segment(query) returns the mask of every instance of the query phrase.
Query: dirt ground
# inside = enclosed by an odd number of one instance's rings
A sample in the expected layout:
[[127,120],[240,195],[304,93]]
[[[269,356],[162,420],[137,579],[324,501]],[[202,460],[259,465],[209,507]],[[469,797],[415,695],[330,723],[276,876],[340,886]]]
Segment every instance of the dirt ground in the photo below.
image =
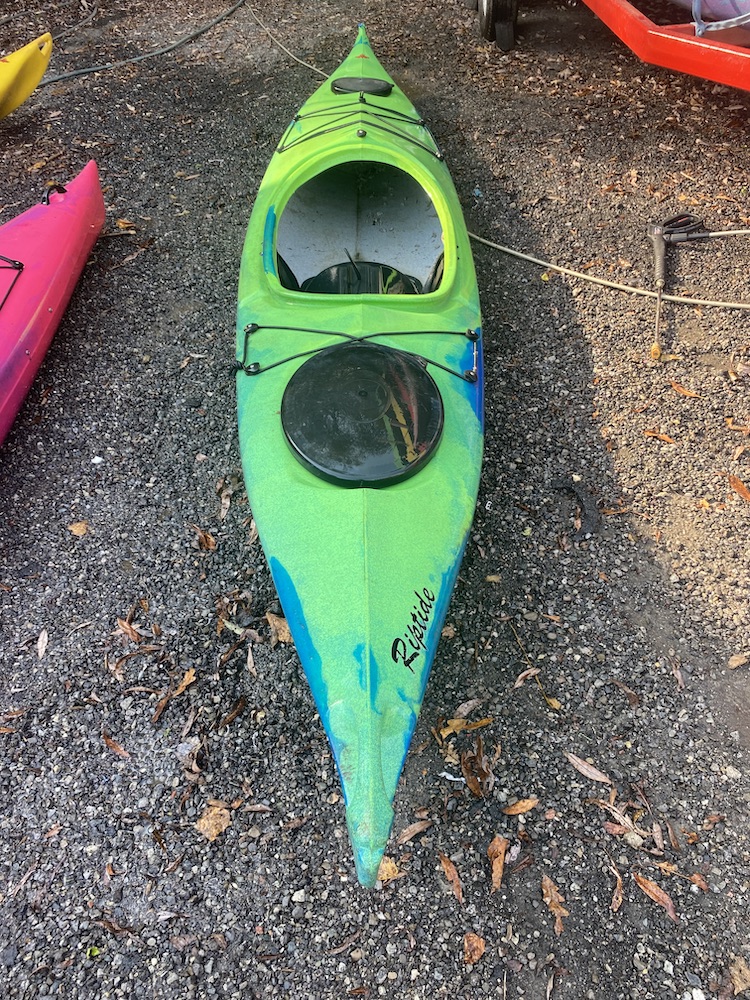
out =
[[[419,107],[445,152],[471,231],[484,239],[590,275],[642,288],[653,286],[653,253],[645,225],[690,211],[714,231],[748,227],[748,94],[642,65],[584,6],[523,3],[516,49],[506,55],[479,37],[475,13],[461,0],[291,0],[250,2],[169,53],[92,71],[167,46],[223,13],[208,2],[76,1],[0,13],[0,51],[11,51],[48,28],[57,41],[44,86],[0,125],[0,225],[33,203],[49,181],[63,182],[94,157],[101,173],[108,220],[47,358],[0,455],[0,985],[13,998],[342,997],[681,998],[750,996],[750,617],[750,334],[745,310],[663,303],[663,358],[652,358],[655,299],[617,292],[475,243],[487,365],[485,462],[475,524],[401,784],[389,856],[398,875],[369,892],[356,885],[335,769],[293,646],[273,642],[266,612],[281,613],[242,487],[232,373],[237,272],[253,196],[284,125],[321,78],[290,54],[328,73],[349,50],[363,19],[377,55]],[[667,292],[723,302],[748,300],[746,236],[668,248]],[[494,787],[478,799],[460,781],[460,754],[477,750],[477,734],[493,760]],[[507,843],[503,883],[494,893],[488,848],[498,836]],[[480,729],[439,734],[467,701]],[[213,841],[200,830],[217,809],[232,821]],[[598,523],[582,538],[579,519],[594,505]]]

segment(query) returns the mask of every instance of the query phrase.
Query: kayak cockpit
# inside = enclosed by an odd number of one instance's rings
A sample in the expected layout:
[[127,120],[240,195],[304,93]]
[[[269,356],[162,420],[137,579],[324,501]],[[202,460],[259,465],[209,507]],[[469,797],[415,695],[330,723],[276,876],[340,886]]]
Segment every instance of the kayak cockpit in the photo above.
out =
[[286,205],[279,220],[276,241],[278,276],[283,287],[296,291],[330,294],[425,294],[438,289],[443,275],[443,232],[441,223],[431,197],[412,175],[394,165],[370,161],[349,161],[324,170],[299,187]]

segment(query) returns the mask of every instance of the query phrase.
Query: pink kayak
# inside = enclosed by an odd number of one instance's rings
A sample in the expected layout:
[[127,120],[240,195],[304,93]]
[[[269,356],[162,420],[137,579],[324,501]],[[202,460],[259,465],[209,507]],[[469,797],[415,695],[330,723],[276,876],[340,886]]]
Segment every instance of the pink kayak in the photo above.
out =
[[4,440],[43,360],[93,246],[104,224],[105,210],[96,163],[92,160],[65,186],[55,185],[46,191],[43,201],[0,227],[0,446]]

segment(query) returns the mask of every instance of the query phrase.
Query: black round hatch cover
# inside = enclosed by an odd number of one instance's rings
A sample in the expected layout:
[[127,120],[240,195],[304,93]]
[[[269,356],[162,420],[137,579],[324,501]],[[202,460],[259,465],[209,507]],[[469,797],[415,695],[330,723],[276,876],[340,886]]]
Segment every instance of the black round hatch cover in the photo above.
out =
[[438,387],[422,362],[413,355],[380,345],[358,342],[324,349],[304,363],[289,380],[282,399],[281,418],[287,440],[296,457],[313,473],[331,482],[349,486],[384,486],[408,478],[427,464],[437,447],[443,427],[443,406]]
[[385,80],[366,77],[337,77],[331,83],[331,88],[336,94],[362,93],[377,96],[389,96],[393,88],[393,84]]

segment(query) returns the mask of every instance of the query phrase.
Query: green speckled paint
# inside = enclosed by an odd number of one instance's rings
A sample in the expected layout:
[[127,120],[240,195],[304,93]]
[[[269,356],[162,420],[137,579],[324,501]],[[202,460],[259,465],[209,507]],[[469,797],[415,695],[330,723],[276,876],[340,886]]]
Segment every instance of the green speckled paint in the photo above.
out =
[[[428,131],[417,122],[399,126],[400,135],[374,126],[366,105],[334,130],[320,129],[320,118],[295,120],[294,142],[274,154],[258,193],[249,224],[241,263],[237,328],[237,357],[264,367],[298,353],[339,343],[339,337],[268,329],[272,324],[346,332],[356,336],[381,331],[376,343],[414,352],[438,364],[428,366],[444,400],[444,432],[434,459],[411,479],[380,489],[343,488],[316,478],[294,458],[285,440],[279,415],[285,384],[305,359],[291,360],[259,375],[237,374],[239,430],[244,473],[251,507],[287,620],[338,765],[358,877],[364,885],[373,886],[393,821],[393,801],[473,517],[482,455],[482,347],[463,337],[439,336],[431,331],[481,330],[479,302],[469,240],[453,184]],[[275,271],[275,238],[284,208],[298,186],[328,168],[353,160],[391,164],[412,175],[430,196],[444,232],[445,274],[438,290],[425,295],[314,295],[282,288]],[[373,54],[362,25],[355,47],[333,76],[367,76],[393,82]],[[335,95],[327,81],[307,101],[299,114],[334,109],[353,95]],[[415,118],[416,110],[396,86],[387,98],[377,98],[377,104]],[[462,371],[477,367],[478,381],[470,383],[436,365]],[[253,322],[264,328],[251,335],[245,358],[245,328]],[[407,665],[398,640],[414,659]],[[391,335],[406,330],[418,332],[408,338]]]

